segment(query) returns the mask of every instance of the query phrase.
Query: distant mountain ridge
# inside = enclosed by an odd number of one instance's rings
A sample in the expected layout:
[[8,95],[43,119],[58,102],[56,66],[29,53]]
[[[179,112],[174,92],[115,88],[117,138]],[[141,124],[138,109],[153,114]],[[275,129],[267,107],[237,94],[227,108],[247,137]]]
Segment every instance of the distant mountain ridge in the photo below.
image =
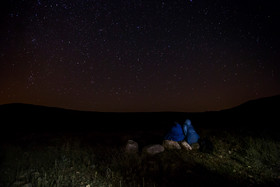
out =
[[235,107],[219,111],[211,117],[216,119],[218,124],[221,126],[226,123],[231,127],[236,128],[234,127],[246,126],[249,128],[272,128],[279,126],[278,118],[280,115],[280,108],[279,110],[280,102],[280,95],[276,95],[274,96],[261,98],[253,100],[250,100]]
[[235,127],[244,125],[251,126],[259,126],[263,124],[267,127],[270,125],[278,125],[276,123],[280,114],[279,105],[280,107],[280,95],[262,98],[248,101],[238,106],[232,108],[219,111],[190,113],[186,112],[158,112],[120,113],[104,112],[82,111],[52,107],[28,104],[16,103],[0,105],[0,113],[2,120],[2,124],[9,123],[8,127],[12,127],[18,130],[38,129],[43,130],[74,130],[78,129],[81,130],[94,129],[113,130],[129,128],[133,128],[137,129],[142,128],[146,129],[159,128],[166,128],[174,123],[174,121],[183,120],[187,118],[190,118],[196,126],[205,127],[212,127],[216,126],[225,127]]
[[259,98],[259,99],[250,100],[239,105],[235,107],[228,109],[224,109],[227,110],[250,110],[248,109],[255,111],[260,111],[265,110],[262,112],[266,112],[269,110],[273,110],[278,109],[278,108],[280,105],[280,95],[275,95],[275,96]]
[[[247,101],[241,104],[231,108],[220,110],[220,111],[241,110],[248,110],[246,109],[254,110],[266,108],[266,112],[268,108],[278,107],[280,104],[280,95],[276,95],[274,96],[266,97],[250,100]],[[67,111],[90,112],[101,112],[99,111],[90,111],[76,110],[63,108],[59,107],[49,106],[30,104],[24,103],[11,103],[9,104],[4,104],[0,105],[0,111],[7,110],[18,110],[25,109],[32,110],[36,109],[37,110],[41,110],[50,109],[60,111],[64,110]],[[127,113],[125,112],[107,112],[110,113]],[[193,113],[191,112],[174,112],[177,113]],[[149,112],[138,112],[141,113],[151,113]],[[169,113],[174,111],[165,111]],[[216,112],[214,111],[207,111],[210,112]],[[202,112],[195,112],[198,113],[204,113]],[[139,113],[137,112],[131,112],[134,113]],[[150,112],[153,113],[158,113],[156,112]],[[161,112],[163,111],[158,111]]]

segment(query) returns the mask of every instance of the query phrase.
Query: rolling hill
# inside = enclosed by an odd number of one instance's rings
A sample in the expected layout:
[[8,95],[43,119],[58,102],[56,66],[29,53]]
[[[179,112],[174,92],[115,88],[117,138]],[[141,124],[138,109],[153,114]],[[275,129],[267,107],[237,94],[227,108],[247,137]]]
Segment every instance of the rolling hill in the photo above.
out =
[[248,101],[238,106],[225,110],[195,113],[175,112],[157,112],[145,113],[141,112],[137,113],[112,113],[100,112],[80,111],[51,107],[17,103],[7,104],[0,106],[0,112],[3,126],[8,130],[17,131],[77,131],[99,130],[112,131],[129,129],[132,130],[147,130],[161,128],[169,128],[171,124],[172,126],[174,121],[181,121],[189,117],[197,127],[208,128],[220,127],[225,128],[234,128],[244,126],[258,128],[262,126],[266,128],[271,127],[277,127],[279,124],[277,119],[280,114],[279,105],[280,107],[280,95]]

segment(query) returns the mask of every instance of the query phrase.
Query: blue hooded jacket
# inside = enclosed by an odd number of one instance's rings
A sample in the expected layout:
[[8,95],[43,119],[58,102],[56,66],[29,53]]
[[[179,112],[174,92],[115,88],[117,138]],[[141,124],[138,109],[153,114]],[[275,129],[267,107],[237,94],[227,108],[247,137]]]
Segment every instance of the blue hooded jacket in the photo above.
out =
[[181,141],[185,139],[185,135],[184,133],[181,125],[177,123],[175,123],[175,125],[171,128],[170,132],[168,132],[164,139],[166,140]]
[[196,132],[193,127],[190,120],[188,119],[187,119],[184,124],[185,127],[186,125],[188,130],[187,133],[187,140],[188,144],[192,144],[198,142],[198,140],[200,137]]
[[196,132],[193,127],[190,120],[187,119],[183,125],[183,128],[180,124],[176,123],[175,124],[171,129],[169,133],[165,136],[165,140],[182,141],[185,139],[186,140],[188,144],[192,144],[197,142],[200,137]]

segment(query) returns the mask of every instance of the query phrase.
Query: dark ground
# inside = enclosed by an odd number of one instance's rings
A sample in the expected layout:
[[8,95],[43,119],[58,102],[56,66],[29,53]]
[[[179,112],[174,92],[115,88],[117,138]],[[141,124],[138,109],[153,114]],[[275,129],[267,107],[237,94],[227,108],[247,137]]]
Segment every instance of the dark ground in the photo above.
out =
[[[244,134],[261,138],[270,138],[279,142],[280,136],[278,131],[280,111],[279,112],[280,100],[280,96],[276,96],[247,102],[242,105],[231,109],[215,112],[193,113],[166,112],[146,113],[112,113],[90,112],[68,110],[48,107],[20,104],[12,104],[0,106],[0,110],[2,121],[1,123],[6,125],[1,127],[1,147],[12,144],[20,146],[27,149],[33,146],[42,146],[47,145],[54,139],[58,138],[71,140],[77,139],[85,145],[120,146],[124,145],[128,139],[133,139],[139,143],[140,148],[150,144],[161,144],[163,136],[168,131],[175,121],[181,122],[187,118],[191,119],[195,128],[202,138],[206,139],[210,136],[214,136],[220,133],[229,132],[236,133],[240,136]],[[234,186],[239,185],[251,185],[248,183],[243,183],[237,182],[230,178],[226,178],[205,168],[198,164],[194,165],[190,162],[181,160],[184,165],[181,169],[189,168],[192,172],[183,179],[172,176],[172,179],[176,179],[178,187],[178,180],[184,180],[193,179],[193,185],[198,184],[206,184]],[[162,159],[156,159],[156,163],[166,161]],[[172,182],[169,181],[167,186],[171,186]],[[181,172],[179,166],[176,172]],[[166,173],[158,176],[164,177]],[[179,164],[180,159],[175,161]],[[165,176],[167,179],[171,176]],[[278,186],[277,183],[272,186]]]

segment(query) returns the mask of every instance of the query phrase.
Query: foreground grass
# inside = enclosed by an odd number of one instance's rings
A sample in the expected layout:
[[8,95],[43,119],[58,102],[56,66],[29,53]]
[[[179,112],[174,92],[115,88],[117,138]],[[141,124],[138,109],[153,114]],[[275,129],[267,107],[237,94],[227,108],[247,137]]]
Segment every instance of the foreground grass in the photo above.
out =
[[213,150],[209,152],[198,150],[189,151],[179,150],[166,151],[157,155],[151,156],[140,154],[129,155],[124,153],[122,145],[95,143],[90,141],[89,139],[85,140],[83,136],[51,136],[47,138],[43,142],[39,142],[31,138],[23,144],[5,142],[1,146],[1,169],[0,186],[23,186],[27,187],[36,186],[82,186],[86,187],[101,186],[195,186],[203,185],[238,186],[280,186],[280,145],[278,140],[267,137],[247,135],[232,132],[218,131],[204,134],[213,145]]

